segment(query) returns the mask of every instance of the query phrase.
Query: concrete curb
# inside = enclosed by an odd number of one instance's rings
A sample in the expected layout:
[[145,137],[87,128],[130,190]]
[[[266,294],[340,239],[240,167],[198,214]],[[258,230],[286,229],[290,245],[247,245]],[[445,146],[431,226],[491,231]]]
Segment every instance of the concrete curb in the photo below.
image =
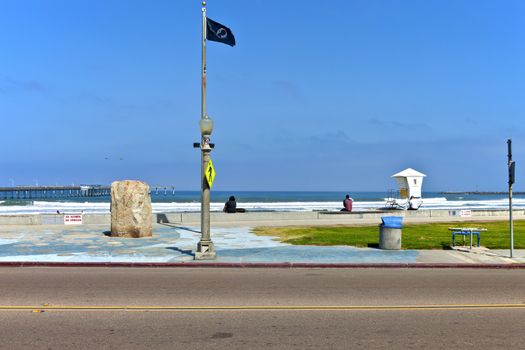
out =
[[160,263],[98,262],[15,262],[0,262],[0,267],[79,267],[136,268],[348,268],[352,269],[363,268],[409,268],[430,269],[434,268],[451,269],[457,268],[468,269],[525,269],[525,263],[507,264],[489,264],[433,263],[378,263],[356,264],[332,263],[296,263],[290,262],[268,263],[245,263],[211,262],[192,262],[170,263]]

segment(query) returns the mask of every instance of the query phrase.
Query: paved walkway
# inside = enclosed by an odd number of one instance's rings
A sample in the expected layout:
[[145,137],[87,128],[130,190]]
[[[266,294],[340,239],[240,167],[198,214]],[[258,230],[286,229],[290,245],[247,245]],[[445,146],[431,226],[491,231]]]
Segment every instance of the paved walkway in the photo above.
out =
[[[198,227],[155,224],[153,237],[136,239],[109,237],[108,225],[62,226],[0,226],[0,262],[61,262],[74,263],[78,262],[93,263],[171,263],[194,262],[194,252],[201,235]],[[357,248],[345,246],[322,247],[316,246],[297,246],[281,243],[268,236],[255,236],[249,227],[229,228],[212,228],[212,239],[216,247],[217,255],[215,262],[224,263],[300,263],[323,264],[390,264],[394,263],[407,264],[421,263],[454,264],[500,264],[525,263],[525,250],[516,250],[513,259],[508,258],[509,251],[490,251],[486,249],[434,250],[411,250],[389,251],[372,248]]]

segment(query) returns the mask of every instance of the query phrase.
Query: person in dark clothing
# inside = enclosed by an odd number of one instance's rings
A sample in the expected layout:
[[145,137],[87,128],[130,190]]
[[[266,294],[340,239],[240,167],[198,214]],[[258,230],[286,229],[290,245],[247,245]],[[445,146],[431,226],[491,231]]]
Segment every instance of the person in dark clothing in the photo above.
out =
[[236,211],[236,201],[234,196],[230,196],[228,201],[225,204],[223,210],[223,212],[230,213],[235,213]]
[[411,196],[409,200],[408,210],[418,210],[419,206],[416,204],[416,200],[414,196]]
[[343,209],[340,211],[346,211],[351,212],[352,210],[353,200],[347,193],[346,197],[343,202]]

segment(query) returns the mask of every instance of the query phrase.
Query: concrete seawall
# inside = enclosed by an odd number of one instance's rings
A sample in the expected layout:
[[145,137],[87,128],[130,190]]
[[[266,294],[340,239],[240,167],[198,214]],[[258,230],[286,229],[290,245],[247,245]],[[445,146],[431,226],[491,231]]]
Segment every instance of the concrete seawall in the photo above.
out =
[[[341,225],[379,224],[382,216],[403,216],[405,223],[473,221],[508,220],[508,210],[471,210],[471,216],[465,217],[460,216],[461,212],[457,210],[420,210],[418,211],[384,211],[354,212],[350,213],[340,212],[255,212],[228,214],[220,212],[211,212],[211,219],[212,225],[223,226],[262,226],[313,225]],[[64,217],[60,214],[37,214],[33,215],[0,215],[0,225],[64,225]],[[157,223],[164,224],[187,225],[195,226],[200,224],[200,213],[165,213],[163,214],[154,214],[154,219]],[[110,213],[106,214],[83,214],[83,225],[97,224],[104,225],[110,225]],[[514,220],[525,220],[525,210],[513,210]]]

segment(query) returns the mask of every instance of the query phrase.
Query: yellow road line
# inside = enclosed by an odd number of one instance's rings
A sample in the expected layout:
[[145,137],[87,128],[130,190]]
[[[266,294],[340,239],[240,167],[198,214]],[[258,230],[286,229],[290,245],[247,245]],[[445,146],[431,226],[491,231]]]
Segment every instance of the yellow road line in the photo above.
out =
[[0,311],[11,310],[82,310],[105,311],[233,311],[237,310],[242,311],[258,310],[277,311],[306,311],[310,310],[315,311],[337,311],[341,310],[352,311],[366,310],[373,311],[402,310],[408,311],[425,310],[468,310],[491,309],[525,309],[525,304],[432,304],[428,305],[393,305],[359,306],[354,305],[344,306],[327,306],[305,305],[275,306],[244,306],[240,305],[236,306],[133,306],[127,305],[95,306],[61,305],[17,305],[19,306],[0,305]]

